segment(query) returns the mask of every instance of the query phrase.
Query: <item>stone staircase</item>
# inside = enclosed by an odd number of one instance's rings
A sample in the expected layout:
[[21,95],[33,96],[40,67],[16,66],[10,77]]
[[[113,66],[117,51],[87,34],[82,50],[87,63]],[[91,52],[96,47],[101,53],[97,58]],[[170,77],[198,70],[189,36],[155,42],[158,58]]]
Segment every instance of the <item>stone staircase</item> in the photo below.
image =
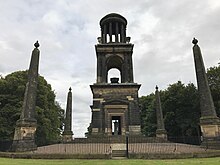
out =
[[126,151],[127,150],[112,150],[112,159],[126,159],[127,158]]
[[126,144],[122,143],[115,143],[111,145],[112,149],[112,159],[126,159],[127,158],[126,151]]

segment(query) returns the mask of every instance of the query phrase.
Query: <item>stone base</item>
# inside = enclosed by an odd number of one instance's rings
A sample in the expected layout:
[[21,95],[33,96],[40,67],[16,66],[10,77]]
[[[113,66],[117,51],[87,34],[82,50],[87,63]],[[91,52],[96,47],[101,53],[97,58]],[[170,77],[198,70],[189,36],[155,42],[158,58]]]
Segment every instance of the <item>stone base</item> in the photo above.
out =
[[156,136],[157,138],[161,138],[165,140],[167,140],[167,131],[164,129],[157,129],[156,132]]
[[[123,126],[121,129],[121,134],[119,136],[125,136],[126,134],[127,133],[129,133],[129,135],[135,135],[133,136],[140,135],[141,135],[141,126],[139,125],[131,125],[129,126],[129,130],[128,132],[126,130]],[[92,131],[90,135],[87,136],[116,136],[118,135],[112,135],[112,129],[110,128],[105,128],[105,133],[99,131],[99,128],[92,128]]]
[[201,144],[201,148],[202,147],[206,149],[215,149],[219,150],[220,148],[220,137],[216,137],[214,138],[203,138],[203,140]]
[[11,147],[11,151],[32,151],[37,149],[37,147],[35,143],[35,135],[37,124],[36,120],[34,119],[21,119],[17,121],[14,136],[13,143]]
[[64,132],[62,135],[62,140],[64,143],[68,143],[73,141],[74,140],[72,131],[67,131],[69,132]]
[[[88,134],[88,137],[95,136],[104,136],[108,135],[108,132],[104,133],[100,131],[99,132],[99,128],[91,128],[91,132],[92,133]],[[107,130],[107,129],[106,128],[106,130]]]
[[133,125],[129,126],[129,135],[141,135],[141,126],[139,125]]
[[37,150],[37,145],[36,145],[34,140],[26,139],[24,140],[14,140],[13,142],[10,150],[13,152],[19,152],[32,151]]
[[200,125],[202,133],[202,141],[201,146],[208,149],[220,149],[220,119],[218,117],[214,116],[208,116],[204,117],[201,117],[200,120]]
[[206,138],[212,138],[210,139],[217,137],[219,137],[220,135],[220,122],[219,118],[214,116],[215,117],[211,116],[209,117],[201,117],[200,120],[200,125],[203,137]]

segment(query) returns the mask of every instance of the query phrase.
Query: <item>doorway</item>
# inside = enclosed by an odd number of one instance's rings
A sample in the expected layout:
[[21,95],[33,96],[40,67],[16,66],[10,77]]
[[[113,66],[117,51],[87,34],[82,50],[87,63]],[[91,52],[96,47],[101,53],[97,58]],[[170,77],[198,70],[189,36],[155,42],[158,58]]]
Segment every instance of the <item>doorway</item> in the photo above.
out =
[[121,135],[121,116],[112,116],[111,124],[112,126],[112,135]]

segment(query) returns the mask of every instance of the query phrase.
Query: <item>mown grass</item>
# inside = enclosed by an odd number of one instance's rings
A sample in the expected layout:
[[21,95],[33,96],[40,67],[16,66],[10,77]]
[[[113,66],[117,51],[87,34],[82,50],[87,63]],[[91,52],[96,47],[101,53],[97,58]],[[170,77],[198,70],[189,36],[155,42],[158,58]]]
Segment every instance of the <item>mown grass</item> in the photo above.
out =
[[69,159],[62,159],[56,160],[58,159],[53,160],[37,159],[16,159],[4,158],[0,158],[0,165],[94,165],[125,165],[140,165],[138,164],[145,165],[179,165],[177,164],[186,165],[219,165],[220,163],[220,157],[216,157],[218,158],[202,158],[184,159],[180,159],[160,160],[146,160],[136,159],[116,160],[89,160]]

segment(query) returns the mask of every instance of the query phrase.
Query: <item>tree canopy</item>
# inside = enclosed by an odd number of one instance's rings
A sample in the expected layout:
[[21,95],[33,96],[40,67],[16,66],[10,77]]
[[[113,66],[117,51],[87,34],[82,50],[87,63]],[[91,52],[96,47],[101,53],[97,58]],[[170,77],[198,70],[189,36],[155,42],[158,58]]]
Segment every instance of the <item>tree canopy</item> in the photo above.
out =
[[207,75],[209,83],[210,88],[212,95],[214,103],[218,117],[220,117],[220,65],[217,67],[212,67],[207,70]]
[[[37,122],[36,141],[37,145],[43,145],[53,143],[60,139],[60,134],[62,130],[64,115],[64,110],[60,107],[59,103],[55,101],[55,94],[51,87],[43,77],[39,75],[38,82],[37,94],[36,105],[36,116]],[[0,140],[12,140],[13,138],[16,122],[20,117],[24,96],[25,88],[27,81],[27,71],[18,71],[8,75],[4,78],[0,76]]]
[[[187,85],[181,84],[183,83],[179,81],[171,85],[165,90],[160,92],[161,101],[164,119],[165,127],[168,133],[168,136],[194,136],[198,134],[198,130],[199,114],[200,116],[199,109],[198,94],[195,86],[191,83]],[[157,130],[156,123],[155,97],[155,93],[149,94],[151,95],[141,97],[140,99],[142,115],[142,130],[145,135],[150,136],[155,136],[156,128]]]
[[[160,92],[161,101],[164,119],[165,127],[168,133],[168,136],[174,137],[187,136],[200,136],[199,117],[200,119],[199,95],[196,87],[192,82],[186,85],[179,81],[175,83],[168,86],[168,88]],[[157,130],[156,123],[155,96],[155,94],[153,93],[146,96],[142,96],[139,101],[140,101],[141,110],[142,132],[147,136],[155,136],[156,128]],[[220,116],[220,66],[216,67],[212,67],[207,70],[207,75],[210,88],[215,106],[218,117]]]

